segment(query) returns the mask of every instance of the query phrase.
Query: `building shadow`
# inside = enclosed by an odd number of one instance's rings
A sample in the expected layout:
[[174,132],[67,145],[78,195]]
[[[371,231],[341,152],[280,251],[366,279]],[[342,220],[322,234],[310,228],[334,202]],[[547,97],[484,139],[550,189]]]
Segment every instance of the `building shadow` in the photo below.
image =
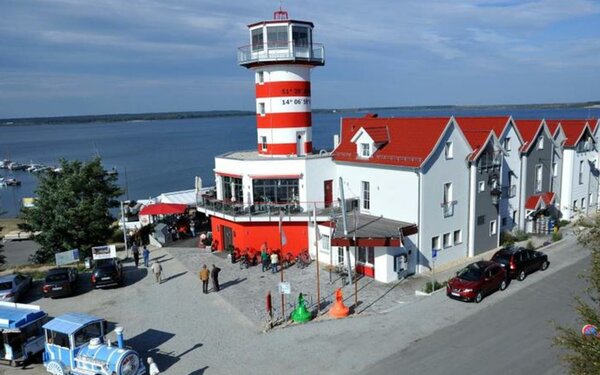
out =
[[[165,352],[159,349],[161,345],[173,338],[176,334],[153,329],[149,329],[127,340],[127,345],[135,349],[143,357],[152,357],[155,362],[161,371],[166,373],[167,370],[176,363],[184,356],[204,345],[202,343],[198,343],[186,350],[178,354],[174,352]],[[205,368],[200,370],[204,371]]]
[[204,366],[204,367],[194,371],[189,374],[190,375],[203,375],[205,371],[210,367],[208,366]]
[[140,281],[145,278],[148,274],[148,269],[141,267],[136,268],[135,266],[127,266],[123,268],[123,280],[124,278],[123,286],[129,286],[134,284]]
[[247,280],[247,278],[241,278],[243,279],[237,278],[236,279],[228,281],[222,284],[220,284],[220,290],[226,289],[227,288],[238,284],[243,282]]

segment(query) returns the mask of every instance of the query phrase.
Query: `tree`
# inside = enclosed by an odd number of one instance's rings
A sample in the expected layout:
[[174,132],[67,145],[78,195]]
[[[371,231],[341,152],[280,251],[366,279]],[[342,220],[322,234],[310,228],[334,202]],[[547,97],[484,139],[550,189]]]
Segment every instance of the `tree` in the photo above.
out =
[[578,234],[578,241],[591,251],[591,266],[587,278],[588,286],[585,292],[585,297],[575,297],[575,306],[581,326],[576,328],[561,326],[557,326],[557,335],[554,340],[555,344],[566,349],[566,353],[561,357],[567,365],[571,374],[580,375],[600,374],[600,337],[593,337],[585,336],[580,332],[583,325],[590,324],[600,328],[600,215],[596,215],[591,222],[581,223],[584,228]]
[[[0,265],[4,265],[6,262],[6,258],[4,254],[4,248],[3,250],[4,245],[2,244],[3,236],[0,236]],[[3,228],[1,226],[0,228],[0,232],[1,232]]]
[[100,158],[96,158],[88,162],[60,160],[61,172],[50,172],[40,176],[38,187],[36,191],[37,199],[34,207],[23,209],[22,217],[25,222],[21,228],[33,232],[39,232],[33,239],[42,246],[32,257],[33,262],[42,263],[53,261],[55,253],[77,248],[85,254],[89,254],[93,246],[105,244],[112,235],[114,230],[111,224],[115,221],[109,209],[118,207],[119,203],[117,199],[121,194],[121,190],[116,184],[117,177],[106,172],[102,166]]

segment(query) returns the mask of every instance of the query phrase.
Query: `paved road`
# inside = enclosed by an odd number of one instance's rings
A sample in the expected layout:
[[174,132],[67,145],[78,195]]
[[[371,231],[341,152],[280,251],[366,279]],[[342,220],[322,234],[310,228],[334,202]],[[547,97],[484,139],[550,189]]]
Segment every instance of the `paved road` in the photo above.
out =
[[577,263],[549,276],[542,282],[535,282],[492,307],[481,311],[472,317],[442,330],[394,354],[368,370],[369,374],[389,374],[394,373],[417,374],[500,374],[562,374],[567,373],[558,360],[559,351],[550,343],[554,332],[552,321],[562,324],[576,324],[571,303],[573,295],[579,294],[585,287],[585,282],[576,276],[589,265],[589,258],[585,258]]

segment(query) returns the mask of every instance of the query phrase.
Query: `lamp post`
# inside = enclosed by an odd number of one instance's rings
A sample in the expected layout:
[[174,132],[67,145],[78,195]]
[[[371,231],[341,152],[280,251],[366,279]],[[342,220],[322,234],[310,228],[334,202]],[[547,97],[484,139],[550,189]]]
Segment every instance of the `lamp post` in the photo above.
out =
[[127,233],[124,208],[124,203],[129,203],[129,201],[121,201],[120,203],[121,213],[122,219],[121,217],[122,225],[122,229],[123,233],[124,243],[126,254],[126,260],[128,257],[128,250],[127,237]]

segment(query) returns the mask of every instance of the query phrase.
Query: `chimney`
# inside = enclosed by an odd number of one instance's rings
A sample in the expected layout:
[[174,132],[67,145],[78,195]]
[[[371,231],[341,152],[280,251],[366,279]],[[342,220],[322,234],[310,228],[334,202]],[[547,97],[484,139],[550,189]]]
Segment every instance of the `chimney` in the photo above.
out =
[[117,342],[118,348],[123,349],[125,348],[124,341],[123,332],[124,328],[119,326],[115,328],[116,338],[117,336]]

